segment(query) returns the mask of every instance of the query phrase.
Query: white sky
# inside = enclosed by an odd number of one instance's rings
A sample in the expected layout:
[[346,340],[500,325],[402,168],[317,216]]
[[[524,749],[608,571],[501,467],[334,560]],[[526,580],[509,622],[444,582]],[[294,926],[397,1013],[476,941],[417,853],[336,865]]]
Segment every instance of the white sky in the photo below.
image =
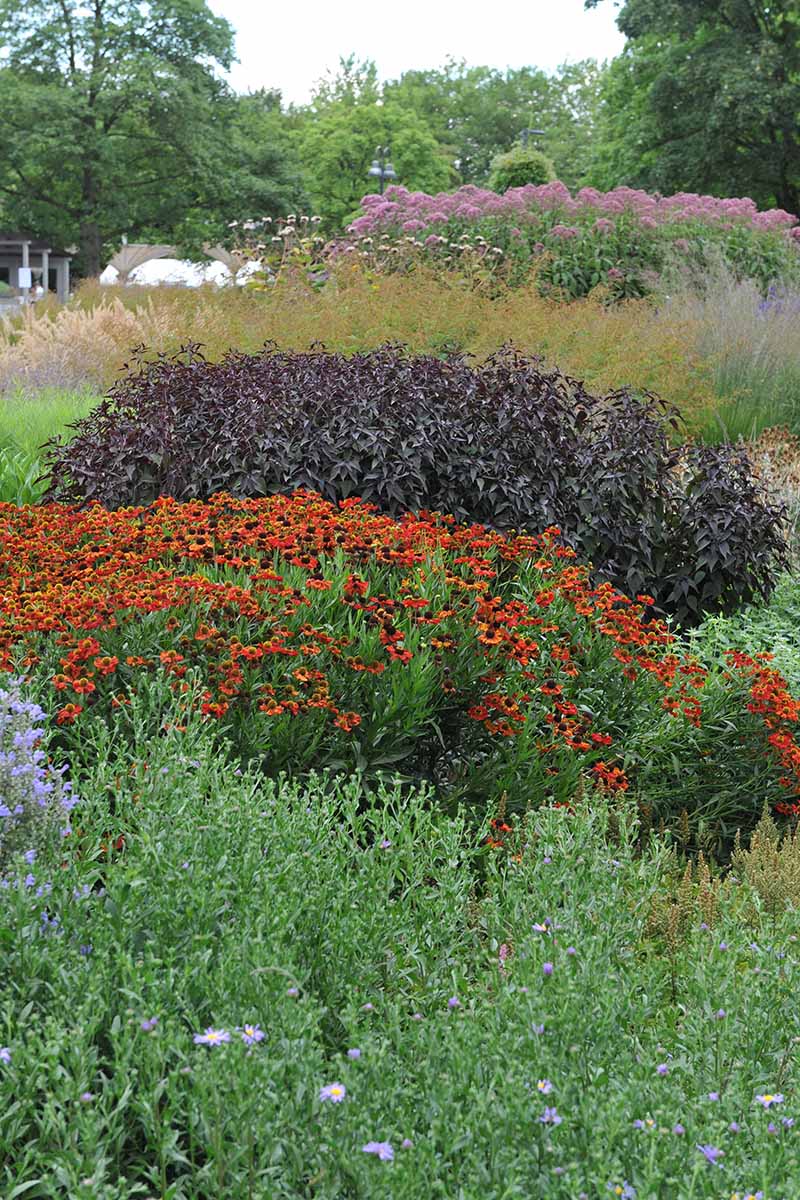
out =
[[586,13],[582,0],[306,0],[295,5],[279,5],[269,0],[208,0],[213,12],[227,18],[235,30],[239,61],[229,78],[236,91],[275,87],[281,89],[285,102],[306,103],[314,82],[350,54],[375,60],[381,79],[395,78],[407,69],[441,66],[449,56],[473,65],[489,65],[499,68],[533,66],[552,72],[562,63],[591,57],[601,60],[617,55],[625,42],[615,25],[616,6],[609,0],[603,0],[599,7]]

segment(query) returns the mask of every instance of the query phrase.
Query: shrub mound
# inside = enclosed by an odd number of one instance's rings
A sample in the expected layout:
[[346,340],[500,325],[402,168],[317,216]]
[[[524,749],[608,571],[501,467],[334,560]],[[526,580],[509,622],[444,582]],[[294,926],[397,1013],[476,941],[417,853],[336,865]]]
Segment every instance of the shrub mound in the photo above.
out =
[[222,489],[239,496],[263,496],[307,487],[334,501],[356,495],[392,514],[431,509],[503,529],[541,529],[555,522],[603,576],[630,594],[646,590],[661,608],[687,623],[705,611],[727,612],[753,597],[768,595],[785,556],[780,509],[767,503],[750,474],[745,452],[727,447],[675,447],[669,438],[679,414],[655,396],[624,389],[596,397],[570,377],[544,370],[541,361],[504,350],[481,365],[408,354],[398,346],[348,357],[319,350],[297,354],[270,349],[259,355],[234,354],[212,365],[193,347],[186,354],[139,364],[88,417],[76,424],[77,435],[69,444],[51,443],[47,458],[53,480],[48,499],[70,502],[98,501],[109,508],[151,502],[163,494],[180,499],[205,498]]
[[466,799],[484,808],[506,795],[512,808],[571,802],[581,790],[634,791],[645,798],[653,820],[675,818],[685,806],[711,839],[730,839],[737,827],[754,823],[765,801],[790,814],[800,793],[800,751],[795,736],[800,709],[766,659],[732,653],[710,669],[686,654],[664,624],[646,617],[649,596],[630,600],[605,583],[595,586],[553,529],[540,537],[503,534],[441,518],[407,515],[400,522],[352,499],[336,507],[311,492],[243,501],[221,493],[207,503],[161,499],[149,508],[75,510],[58,505],[22,509],[0,504],[0,670],[23,670],[46,682],[67,749],[84,745],[94,724],[124,732],[131,696],[145,696],[150,680],[168,681],[187,709],[199,709],[243,758],[256,760],[268,774],[329,769],[430,781],[444,804]]

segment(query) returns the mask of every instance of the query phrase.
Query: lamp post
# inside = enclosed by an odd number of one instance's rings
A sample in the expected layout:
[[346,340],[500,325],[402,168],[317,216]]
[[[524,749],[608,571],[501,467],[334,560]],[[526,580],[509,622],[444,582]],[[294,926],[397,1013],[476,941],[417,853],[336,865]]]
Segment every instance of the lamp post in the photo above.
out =
[[376,149],[376,158],[373,160],[368,172],[369,176],[374,177],[379,179],[379,192],[382,196],[384,190],[385,181],[398,178],[392,164],[388,159],[390,151],[388,146],[378,146]]
[[529,136],[543,136],[546,131],[538,129],[527,128],[520,131],[520,137],[522,146],[527,148]]

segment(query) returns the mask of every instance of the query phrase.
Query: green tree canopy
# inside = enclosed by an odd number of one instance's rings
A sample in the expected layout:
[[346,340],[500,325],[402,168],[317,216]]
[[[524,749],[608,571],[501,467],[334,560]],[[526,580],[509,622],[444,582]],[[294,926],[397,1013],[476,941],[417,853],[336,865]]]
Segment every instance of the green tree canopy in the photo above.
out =
[[87,275],[99,272],[106,247],[127,233],[137,240],[155,236],[196,242],[219,236],[228,219],[285,208],[294,181],[278,150],[263,140],[255,146],[249,134],[254,124],[265,127],[258,99],[238,100],[216,74],[231,65],[234,33],[226,21],[213,15],[203,0],[25,0],[0,0],[0,211],[3,223],[22,227],[64,243],[79,242],[79,264]]
[[[624,0],[617,23],[629,41],[625,53],[613,65],[606,79],[602,108],[598,182],[608,183],[608,174],[620,173],[614,182],[638,183],[665,191],[692,190],[727,195],[750,195],[763,207],[776,204],[793,212],[800,210],[800,0]],[[586,0],[587,7],[594,7],[599,0]]]
[[301,125],[300,146],[314,212],[322,216],[329,231],[340,229],[355,212],[362,197],[378,188],[367,172],[379,146],[389,146],[398,183],[415,190],[435,192],[453,185],[453,173],[447,159],[425,120],[410,107],[400,104],[391,94],[382,95],[373,63],[358,64],[351,58],[342,62],[339,75],[320,84]]
[[399,80],[384,85],[384,96],[421,115],[456,166],[461,182],[487,185],[493,159],[514,144],[523,128],[540,128],[545,131],[536,144],[554,163],[558,177],[573,188],[585,182],[592,151],[594,116],[598,101],[600,70],[593,61],[562,66],[554,76],[532,67],[503,72],[487,66],[468,67],[464,62],[449,61],[442,69],[405,72]]

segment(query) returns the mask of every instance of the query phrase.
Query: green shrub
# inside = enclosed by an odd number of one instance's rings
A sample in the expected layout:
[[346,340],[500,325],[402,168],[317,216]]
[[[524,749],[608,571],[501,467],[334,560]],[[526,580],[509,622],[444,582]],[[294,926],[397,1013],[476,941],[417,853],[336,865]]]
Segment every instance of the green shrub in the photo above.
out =
[[493,191],[503,194],[510,188],[523,187],[528,184],[543,185],[555,179],[556,175],[552,161],[541,152],[530,146],[516,145],[511,150],[499,155],[492,160],[489,186]]

